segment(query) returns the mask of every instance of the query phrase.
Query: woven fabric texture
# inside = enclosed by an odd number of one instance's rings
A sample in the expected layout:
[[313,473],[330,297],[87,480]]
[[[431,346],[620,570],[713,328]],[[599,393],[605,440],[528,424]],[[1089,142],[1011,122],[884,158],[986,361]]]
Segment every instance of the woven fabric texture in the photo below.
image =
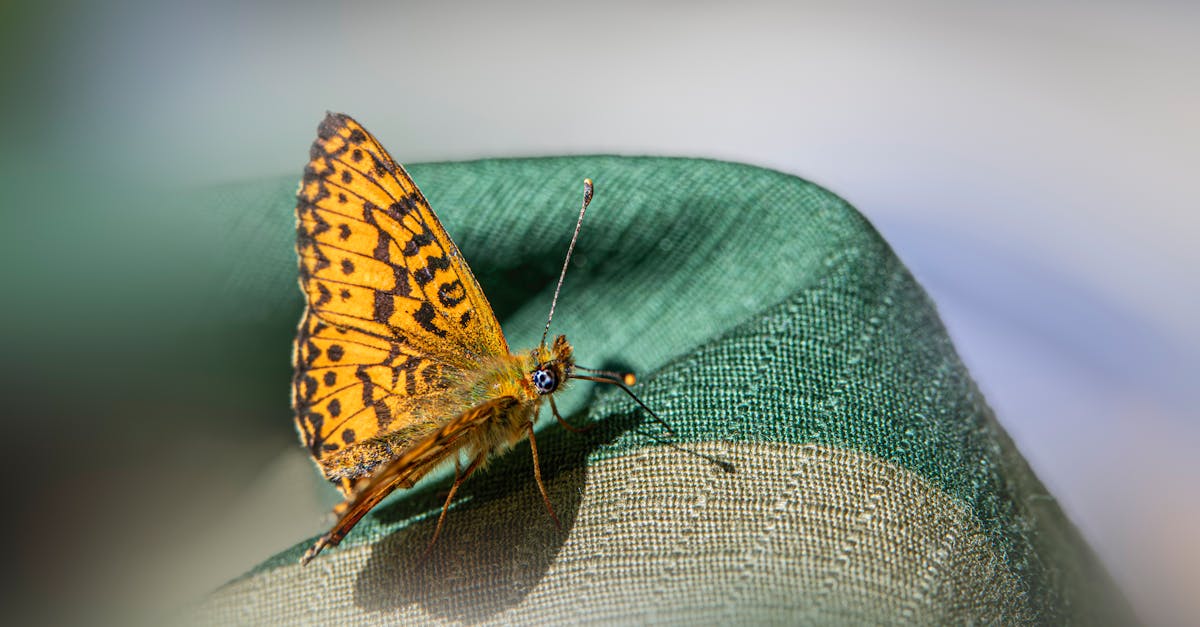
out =
[[[842,200],[813,184],[772,171],[722,162],[651,158],[574,157],[414,165],[410,170],[473,268],[516,350],[536,344],[566,246],[582,177],[594,178],[598,190],[555,316],[555,331],[567,334],[585,366],[628,368],[640,373],[639,395],[671,424],[676,435],[668,440],[628,398],[581,383],[560,404],[575,422],[598,425],[585,435],[567,434],[551,420],[538,432],[542,465],[564,530],[554,530],[533,485],[529,445],[521,445],[465,484],[448,518],[445,534],[426,562],[419,562],[446,485],[434,479],[378,507],[341,545],[304,569],[295,564],[303,545],[271,559],[193,608],[197,622],[390,621],[504,622],[581,621],[799,621],[1071,623],[1123,622],[1128,612],[1090,552],[999,427],[959,360],[927,296],[866,220]],[[213,203],[230,216],[230,246],[242,259],[229,282],[230,302],[269,299],[296,263],[286,252],[293,218],[287,184],[273,182],[225,189]]]

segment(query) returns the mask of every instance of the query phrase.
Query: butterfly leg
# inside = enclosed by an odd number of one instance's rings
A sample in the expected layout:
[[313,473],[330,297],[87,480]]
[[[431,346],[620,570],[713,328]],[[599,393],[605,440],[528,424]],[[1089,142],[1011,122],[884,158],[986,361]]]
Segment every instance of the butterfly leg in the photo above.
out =
[[561,530],[562,526],[553,508],[546,489],[542,480],[534,432],[534,426],[532,421],[526,424],[533,457],[534,467],[534,475],[545,504],[550,515],[555,523],[557,528]]
[[458,461],[456,459],[456,478],[448,494],[437,522],[434,533],[422,557],[422,561],[427,557],[435,544],[439,536],[448,512],[448,508],[454,497],[459,487],[482,463],[486,457],[486,453],[480,453],[469,465],[464,473],[459,473]]
[[577,427],[572,425],[561,416],[558,411],[553,397],[549,397],[549,400],[552,412],[556,419],[564,428],[573,433],[581,434],[592,430],[597,425],[594,423],[584,427]]

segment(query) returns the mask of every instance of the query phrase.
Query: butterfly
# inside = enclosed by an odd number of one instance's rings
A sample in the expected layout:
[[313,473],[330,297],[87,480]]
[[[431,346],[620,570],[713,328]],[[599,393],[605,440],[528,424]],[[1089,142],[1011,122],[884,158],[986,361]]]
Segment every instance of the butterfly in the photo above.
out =
[[307,302],[294,345],[292,403],[299,435],[322,473],[346,498],[334,511],[337,521],[300,559],[304,565],[325,548],[337,545],[366,514],[396,488],[408,488],[441,464],[455,461],[455,477],[429,545],[435,542],[458,487],[489,460],[527,437],[530,441],[535,479],[552,519],[559,524],[542,481],[533,426],[544,401],[567,430],[580,431],[561,417],[552,396],[575,378],[617,385],[661,422],[628,388],[636,382],[632,374],[589,369],[576,365],[572,346],[562,334],[545,343],[558,296],[594,187],[590,179],[584,182],[583,204],[556,289],[541,344],[527,353],[511,353],[497,319],[465,260],[409,175],[361,125],[347,115],[330,113],[320,124],[297,195],[297,244],[301,287]]

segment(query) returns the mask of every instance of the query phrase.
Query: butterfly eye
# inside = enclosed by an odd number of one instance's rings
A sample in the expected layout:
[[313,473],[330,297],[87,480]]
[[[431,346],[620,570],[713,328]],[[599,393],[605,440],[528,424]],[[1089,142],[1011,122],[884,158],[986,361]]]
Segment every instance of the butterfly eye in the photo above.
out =
[[551,393],[557,388],[558,382],[554,374],[550,370],[542,368],[537,370],[532,373],[532,381],[538,393],[543,395]]

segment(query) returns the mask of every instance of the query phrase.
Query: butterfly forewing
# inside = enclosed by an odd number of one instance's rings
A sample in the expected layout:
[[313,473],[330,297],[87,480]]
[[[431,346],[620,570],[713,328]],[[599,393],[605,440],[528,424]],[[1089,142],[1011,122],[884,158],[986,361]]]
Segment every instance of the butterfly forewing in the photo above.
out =
[[[331,114],[321,123],[297,198],[297,250],[300,260],[300,283],[308,304],[295,345],[294,406],[297,424],[307,447],[332,479],[331,467],[340,465],[342,491],[350,491],[359,478],[375,468],[361,459],[374,456],[378,463],[436,431],[439,422],[469,408],[465,399],[451,398],[454,378],[491,358],[509,354],[498,321],[460,253],[409,176],[359,124],[347,116]],[[384,446],[379,439],[393,435]]]
[[311,308],[327,320],[386,337],[417,344],[428,352],[450,360],[508,354],[498,321],[459,251],[408,175],[362,127],[345,115],[329,115],[321,125],[306,168],[298,203],[298,251],[301,257],[301,281]]

